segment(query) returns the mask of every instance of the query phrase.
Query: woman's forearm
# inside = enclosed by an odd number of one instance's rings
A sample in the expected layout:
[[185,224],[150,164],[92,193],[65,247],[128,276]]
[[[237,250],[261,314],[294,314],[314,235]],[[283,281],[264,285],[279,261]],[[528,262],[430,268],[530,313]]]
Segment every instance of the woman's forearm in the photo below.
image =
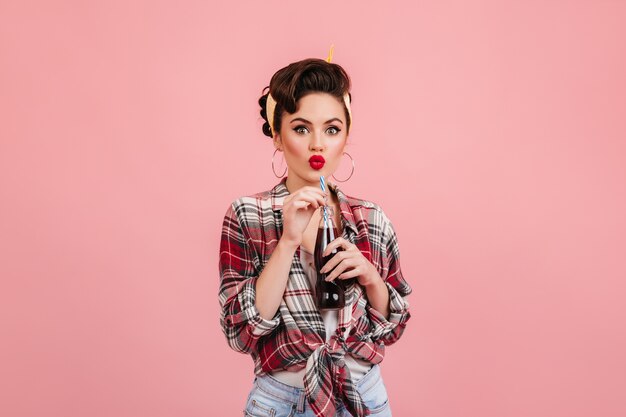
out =
[[368,300],[371,306],[383,315],[388,320],[390,312],[389,303],[390,302],[389,295],[389,291],[386,284],[379,275],[378,279],[373,280],[372,284],[365,287],[366,292]]
[[296,250],[299,245],[285,241],[281,239],[269,259],[256,282],[256,307],[262,317],[268,320],[272,319],[276,313],[280,305],[289,278],[289,274]]

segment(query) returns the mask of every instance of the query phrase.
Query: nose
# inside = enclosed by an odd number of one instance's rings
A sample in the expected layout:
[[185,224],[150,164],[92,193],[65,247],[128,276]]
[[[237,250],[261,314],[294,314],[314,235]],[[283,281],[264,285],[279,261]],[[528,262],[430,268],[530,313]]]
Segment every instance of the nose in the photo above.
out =
[[309,146],[311,151],[322,151],[324,148],[324,143],[323,134],[319,131],[312,134]]

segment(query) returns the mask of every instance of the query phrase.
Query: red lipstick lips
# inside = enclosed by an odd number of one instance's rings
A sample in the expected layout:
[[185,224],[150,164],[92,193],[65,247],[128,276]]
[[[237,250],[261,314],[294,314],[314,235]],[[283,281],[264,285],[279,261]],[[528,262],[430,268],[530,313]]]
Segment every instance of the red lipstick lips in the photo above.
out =
[[310,166],[315,170],[319,170],[323,167],[325,163],[325,159],[320,155],[314,155],[310,157],[309,162]]

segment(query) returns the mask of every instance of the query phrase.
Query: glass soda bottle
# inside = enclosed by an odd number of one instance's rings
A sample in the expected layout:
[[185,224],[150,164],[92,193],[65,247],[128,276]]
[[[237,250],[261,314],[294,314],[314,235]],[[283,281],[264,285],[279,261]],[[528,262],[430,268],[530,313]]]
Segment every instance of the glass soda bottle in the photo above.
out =
[[321,218],[318,229],[314,253],[315,266],[317,271],[317,278],[315,291],[317,307],[321,310],[327,310],[340,309],[345,306],[345,291],[347,287],[355,279],[343,280],[336,278],[328,283],[325,279],[332,271],[325,273],[320,272],[321,268],[339,251],[343,250],[343,248],[336,248],[331,253],[326,256],[322,255],[328,244],[337,238],[338,232],[333,220],[333,207],[325,206],[320,207],[321,214]]

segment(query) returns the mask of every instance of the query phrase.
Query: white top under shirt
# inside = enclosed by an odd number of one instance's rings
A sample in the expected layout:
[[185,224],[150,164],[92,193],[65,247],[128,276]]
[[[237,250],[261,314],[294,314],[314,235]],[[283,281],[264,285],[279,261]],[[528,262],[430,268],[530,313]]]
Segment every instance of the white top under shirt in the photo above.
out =
[[[346,365],[349,369],[352,381],[355,382],[362,378],[371,368],[372,364],[366,361],[353,357],[350,353],[346,353],[344,358]],[[271,376],[288,385],[300,388],[304,388],[304,382],[305,368],[298,371],[276,370],[271,372]],[[315,288],[317,277],[317,272],[314,266],[314,258],[312,254],[300,246],[301,261],[304,271],[311,283],[312,288]],[[324,321],[326,330],[326,342],[329,342],[331,336],[335,331],[337,327],[337,310],[326,310],[320,312]]]

